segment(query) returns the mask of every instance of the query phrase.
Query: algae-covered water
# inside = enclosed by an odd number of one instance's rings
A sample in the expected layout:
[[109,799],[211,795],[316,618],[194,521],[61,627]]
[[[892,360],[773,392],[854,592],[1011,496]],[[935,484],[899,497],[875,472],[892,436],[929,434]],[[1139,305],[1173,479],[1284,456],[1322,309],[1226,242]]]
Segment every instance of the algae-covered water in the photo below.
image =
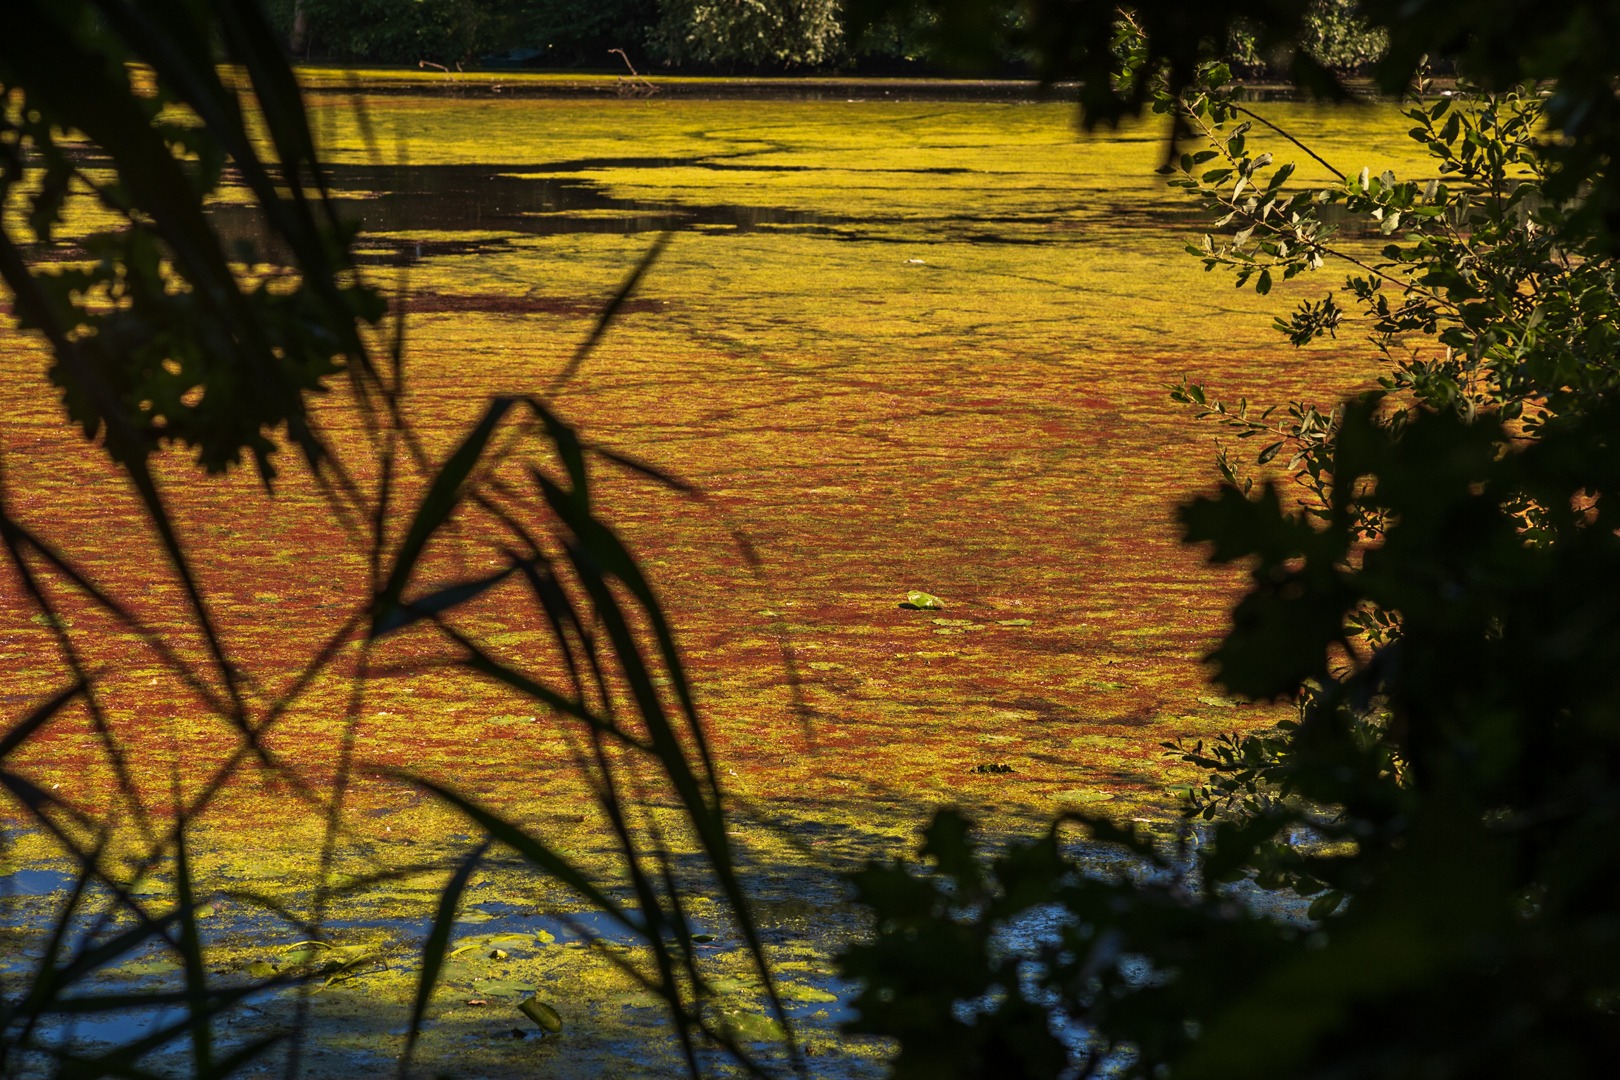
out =
[[[733,805],[735,842],[818,1075],[874,1075],[883,1048],[836,1037],[850,989],[833,978],[828,954],[860,926],[835,871],[910,848],[931,808],[955,802],[1007,833],[1070,805],[1153,823],[1174,816],[1168,786],[1190,778],[1166,762],[1162,742],[1272,724],[1276,710],[1229,701],[1206,685],[1201,664],[1242,581],[1178,545],[1173,506],[1212,482],[1212,435],[1167,401],[1164,386],[1185,374],[1233,397],[1328,400],[1378,373],[1349,329],[1334,343],[1297,353],[1267,330],[1271,316],[1308,295],[1240,294],[1180,251],[1201,219],[1162,184],[1163,129],[1147,123],[1081,137],[1065,103],[524,99],[412,92],[311,99],[341,210],[361,220],[364,268],[406,308],[412,416],[441,458],[491,393],[543,391],[619,283],[661,233],[674,238],[597,350],[555,401],[589,439],[677,474],[703,494],[695,500],[604,471],[607,510],[646,565],[674,623]],[[334,869],[355,876],[442,859],[472,843],[467,824],[408,785],[364,770],[403,765],[459,787],[608,874],[611,845],[553,721],[500,689],[420,668],[372,687],[357,726],[344,725],[346,683],[319,684],[266,738],[317,783],[328,782],[345,740],[357,765]],[[578,940],[595,915],[514,861],[497,856],[473,880],[421,1059],[461,1075],[665,1075],[677,1067],[660,1016],[604,956],[626,944]],[[178,452],[161,466],[233,659],[268,687],[286,680],[365,592],[367,568],[291,456],[275,500],[247,474],[201,481]],[[12,511],[110,584],[139,614],[185,638],[183,604],[127,489],[63,424],[35,341],[0,330],[6,483]],[[85,610],[70,621],[110,679],[101,707],[124,757],[121,782],[88,713],[65,713],[12,760],[34,783],[92,814],[116,812],[132,791],[155,806],[205,777],[236,745],[137,641]],[[269,895],[305,916],[325,822],[284,789],[245,769],[192,831],[198,876],[216,902],[208,954],[226,979],[277,968],[302,935],[246,898]],[[322,914],[329,942],[366,958],[314,999],[303,1062],[333,1076],[383,1073],[401,1048],[418,947],[443,869],[343,898]],[[1415,167],[1396,112],[1271,105],[1265,112],[1348,170]],[[60,887],[52,843],[11,814],[6,936],[11,976],[27,970]],[[63,684],[63,664],[8,568],[0,604],[0,698],[13,718]],[[741,1009],[761,1006],[737,942],[717,912],[710,961]],[[490,604],[476,614],[485,638],[517,658],[545,642],[541,629]],[[242,1041],[289,1018],[293,997],[248,1001],[232,1036]],[[109,984],[162,989],[178,977],[157,953],[106,974]],[[538,1039],[514,1002],[542,991],[566,1018],[564,1036]],[[255,218],[229,188],[213,214],[229,236],[257,237]],[[89,1045],[140,1031],[138,1016],[76,1034]],[[379,662],[421,659],[421,640],[403,634]],[[911,589],[942,598],[938,612],[902,607]],[[99,222],[87,205],[74,220],[81,233]],[[324,409],[343,432],[341,394]]]

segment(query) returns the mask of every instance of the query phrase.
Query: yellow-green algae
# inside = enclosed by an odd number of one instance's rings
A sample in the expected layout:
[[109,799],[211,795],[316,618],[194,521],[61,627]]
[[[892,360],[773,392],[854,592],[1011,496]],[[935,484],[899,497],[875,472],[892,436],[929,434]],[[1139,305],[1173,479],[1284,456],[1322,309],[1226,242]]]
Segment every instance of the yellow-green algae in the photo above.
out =
[[[766,909],[787,911],[777,964],[824,965],[851,913],[791,906],[803,883],[872,855],[904,852],[933,805],[963,803],[1008,833],[1076,803],[1122,818],[1165,819],[1168,786],[1191,777],[1165,762],[1159,742],[1272,723],[1279,714],[1211,696],[1198,661],[1215,639],[1239,581],[1177,545],[1171,507],[1210,479],[1208,433],[1188,426],[1161,388],[1185,372],[1221,391],[1270,400],[1356,387],[1373,373],[1349,343],[1293,352],[1263,329],[1279,301],[1236,292],[1178,252],[1194,221],[1154,177],[1163,131],[1149,123],[1078,140],[1068,106],[459,99],[437,95],[364,98],[380,151],[366,149],[353,107],[336,96],[315,99],[326,155],[342,164],[389,152],[415,165],[484,163],[543,176],[558,162],[642,160],[566,172],[619,199],[673,208],[720,205],[790,210],[830,219],[805,225],[693,229],[677,237],[627,313],[559,401],[588,437],[675,471],[707,493],[700,503],[603,471],[607,505],[649,567],[679,632],[739,815],[735,831]],[[429,257],[377,279],[412,295],[472,302],[410,320],[412,412],[441,455],[491,392],[541,390],[652,237],[598,232],[543,236],[483,230],[478,253]],[[366,593],[366,567],[293,460],[273,502],[245,474],[202,482],[179,452],[159,464],[232,652],[267,685],[279,685]],[[412,768],[453,784],[524,822],[588,866],[611,875],[610,847],[552,720],[496,688],[432,672],[376,684],[354,735],[359,762]],[[61,421],[37,343],[9,329],[1,338],[7,479],[14,512],[68,549],[192,656],[202,649],[129,493]],[[461,1037],[522,1020],[510,1005],[469,1006],[449,988],[436,1006],[423,1057],[483,1074],[668,1075],[676,1064],[639,1009],[614,1006],[630,989],[589,950],[536,945],[500,968],[501,978],[540,985],[570,1023],[555,1043]],[[107,714],[130,752],[133,781],[153,805],[165,805],[173,768],[191,785],[235,746],[223,724],[200,717],[145,647],[101,616],[65,600],[90,662],[111,672]],[[323,822],[249,769],[191,832],[205,891],[249,885],[307,913]],[[357,970],[318,996],[315,1065],[334,1076],[355,1065],[343,1052],[393,1055],[412,983],[408,933],[372,929],[333,940],[391,957],[385,970]],[[465,824],[404,785],[361,776],[351,791],[338,872],[355,877],[441,859]],[[90,809],[111,807],[112,779],[86,715],[70,711],[13,760],[35,782]],[[1394,112],[1266,108],[1347,168],[1417,168]],[[12,713],[62,684],[62,666],[6,570],[0,680]],[[318,685],[268,738],[318,780],[329,776],[348,687],[336,677]],[[425,925],[433,896],[431,877],[335,900],[326,913]],[[464,620],[510,657],[538,663],[545,636],[492,595]],[[473,890],[556,911],[569,901],[529,872],[499,865]],[[221,971],[272,962],[293,936],[244,933],[220,947]],[[811,1021],[811,1043],[857,1072],[876,1047],[839,1044]],[[40,926],[41,902],[18,899],[7,931],[23,952]],[[711,962],[752,1005],[739,956],[719,949]],[[36,834],[18,836],[12,859],[43,866],[53,855]],[[421,657],[425,637],[404,633],[381,660]],[[322,408],[333,431],[355,433],[340,396]],[[916,588],[941,597],[942,613],[900,608]],[[82,199],[69,236],[106,224]],[[756,572],[740,554],[734,533],[747,535],[763,564]],[[557,302],[503,314],[513,297]]]

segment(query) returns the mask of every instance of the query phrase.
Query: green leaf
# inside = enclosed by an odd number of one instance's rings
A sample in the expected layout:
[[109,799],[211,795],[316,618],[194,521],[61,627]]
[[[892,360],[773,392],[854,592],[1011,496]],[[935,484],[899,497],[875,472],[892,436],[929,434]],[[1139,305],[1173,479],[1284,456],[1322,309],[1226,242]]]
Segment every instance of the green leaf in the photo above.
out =
[[908,591],[906,602],[914,608],[926,610],[942,610],[946,605],[937,596],[918,590]]
[[519,1003],[519,1010],[547,1034],[559,1034],[563,1028],[563,1022],[559,1013],[549,1004],[536,997],[530,997]]
[[470,876],[489,848],[490,841],[486,840],[463,860],[441,891],[438,909],[422,953],[422,968],[414,1001],[406,1044],[401,1061],[401,1074],[406,1073],[421,1029],[421,1025],[443,964],[450,935],[456,919],[456,912]]
[[1313,920],[1322,920],[1332,915],[1339,907],[1344,899],[1344,894],[1337,890],[1331,890],[1316,897],[1309,906],[1307,916]]
[[786,1033],[781,1024],[773,1018],[756,1013],[738,1010],[722,1012],[720,1018],[721,1031],[737,1043],[770,1042],[786,1041]]

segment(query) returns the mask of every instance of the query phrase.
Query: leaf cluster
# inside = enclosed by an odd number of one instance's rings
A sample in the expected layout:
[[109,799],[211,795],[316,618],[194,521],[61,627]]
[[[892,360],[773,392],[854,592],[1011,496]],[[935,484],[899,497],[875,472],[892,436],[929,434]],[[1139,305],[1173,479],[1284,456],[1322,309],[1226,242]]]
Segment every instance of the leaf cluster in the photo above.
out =
[[[13,5],[0,51],[0,202],[24,193],[32,244],[8,231],[0,242],[0,272],[14,295],[18,321],[49,339],[57,358],[51,372],[70,414],[89,437],[103,436],[117,460],[135,468],[165,442],[189,445],[209,471],[222,471],[249,455],[268,483],[277,428],[313,462],[329,454],[305,403],[330,377],[368,363],[355,321],[375,321],[383,311],[380,298],[357,282],[347,252],[354,227],[339,220],[327,195],[294,81],[256,5],[223,5],[199,14],[165,3],[70,0],[64,3]],[[246,240],[229,246],[211,228],[203,206],[225,179],[227,160],[234,179],[246,186],[300,269],[296,278],[273,283],[263,272],[268,255]],[[119,224],[78,240],[89,266],[30,267],[57,240],[69,194],[93,200]],[[260,103],[270,139],[266,149],[254,138],[242,97],[249,92]]]

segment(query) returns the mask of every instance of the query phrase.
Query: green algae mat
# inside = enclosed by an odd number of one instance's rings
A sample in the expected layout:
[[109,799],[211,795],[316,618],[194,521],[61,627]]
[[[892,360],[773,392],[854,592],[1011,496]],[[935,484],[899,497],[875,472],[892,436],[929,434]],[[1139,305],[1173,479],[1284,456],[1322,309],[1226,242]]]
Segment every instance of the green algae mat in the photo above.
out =
[[[1164,391],[1184,374],[1227,397],[1328,399],[1377,375],[1350,331],[1337,343],[1295,352],[1266,328],[1284,301],[1236,291],[1180,252],[1199,220],[1156,177],[1164,133],[1150,124],[1082,138],[1066,104],[505,99],[412,92],[312,99],[340,208],[361,221],[365,271],[404,308],[413,422],[441,460],[493,393],[546,393],[626,274],[662,234],[673,237],[602,343],[552,400],[587,439],[680,477],[691,497],[603,468],[597,477],[606,511],[646,567],[674,625],[730,799],[735,843],[768,934],[768,952],[817,1075],[878,1075],[883,1048],[836,1036],[850,989],[834,979],[827,957],[859,924],[835,875],[866,858],[907,852],[931,808],[953,802],[1008,834],[1070,806],[1153,823],[1174,817],[1171,787],[1192,777],[1167,763],[1161,743],[1272,724],[1280,712],[1213,694],[1200,668],[1241,582],[1177,543],[1175,504],[1212,483],[1212,431],[1195,427]],[[305,919],[326,823],[273,779],[244,768],[192,830],[200,886],[214,897],[210,962],[229,978],[336,963],[318,994],[253,1001],[241,1038],[308,1011],[307,1070],[335,1076],[384,1073],[402,1049],[420,942],[445,873],[413,872],[471,844],[468,823],[383,770],[406,767],[475,797],[587,864],[611,859],[611,840],[554,720],[501,689],[435,673],[425,638],[405,632],[379,651],[401,674],[371,687],[358,726],[346,724],[347,681],[315,684],[266,739],[318,786],[352,763],[335,873],[399,876],[324,905],[325,943],[311,946],[232,895],[271,897]],[[682,1069],[660,1013],[608,956],[635,947],[599,935],[558,887],[496,856],[472,882],[417,1059],[460,1075],[663,1076]],[[246,473],[204,480],[178,452],[159,466],[233,661],[264,687],[284,684],[366,593],[369,569],[291,454],[273,500]],[[63,422],[39,344],[8,326],[0,330],[5,478],[13,510],[187,650],[202,649],[134,496]],[[129,797],[167,806],[236,751],[236,734],[199,711],[139,639],[68,604],[86,662],[109,674],[98,719],[71,709],[12,760],[37,786],[90,815],[115,814]],[[21,971],[66,883],[51,843],[9,814],[3,964]],[[0,694],[10,723],[64,682],[63,661],[9,566],[0,593]],[[1265,111],[1348,169],[1412,166],[1396,112],[1273,105]],[[708,957],[744,1033],[768,1043],[759,986],[718,912]],[[494,595],[471,614],[485,640],[518,662],[545,650],[546,628],[510,613]],[[157,953],[105,973],[110,985],[173,990],[173,964]],[[252,239],[258,225],[227,188],[214,213],[224,231]],[[319,410],[335,439],[364,440],[338,391]],[[517,1006],[540,993],[564,1025],[549,1036]],[[74,220],[83,233],[106,223],[86,204]]]

